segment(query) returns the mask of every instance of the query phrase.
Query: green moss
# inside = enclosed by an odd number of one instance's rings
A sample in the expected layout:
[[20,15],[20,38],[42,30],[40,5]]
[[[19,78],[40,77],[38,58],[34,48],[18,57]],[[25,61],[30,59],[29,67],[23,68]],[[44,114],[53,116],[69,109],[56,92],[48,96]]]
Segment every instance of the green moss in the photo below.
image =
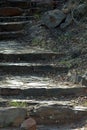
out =
[[8,106],[19,107],[27,107],[29,105],[25,102],[21,102],[13,101],[9,101],[8,104]]

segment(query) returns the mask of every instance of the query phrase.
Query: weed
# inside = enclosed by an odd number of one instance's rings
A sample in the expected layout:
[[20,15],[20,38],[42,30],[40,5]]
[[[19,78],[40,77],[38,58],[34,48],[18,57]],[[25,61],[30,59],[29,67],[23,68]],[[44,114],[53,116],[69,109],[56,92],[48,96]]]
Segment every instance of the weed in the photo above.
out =
[[8,106],[19,107],[27,107],[27,103],[25,102],[21,102],[13,101],[9,101],[8,104]]

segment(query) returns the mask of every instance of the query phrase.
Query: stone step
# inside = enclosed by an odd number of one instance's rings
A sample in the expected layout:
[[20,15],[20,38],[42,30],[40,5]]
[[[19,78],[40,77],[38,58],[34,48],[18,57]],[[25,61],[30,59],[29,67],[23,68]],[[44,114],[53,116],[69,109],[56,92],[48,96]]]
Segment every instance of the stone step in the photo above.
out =
[[46,97],[36,98],[31,97],[33,98],[29,97],[25,98],[16,96],[9,96],[11,97],[7,96],[0,96],[0,107],[27,107],[25,108],[30,107],[28,108],[32,107],[30,108],[34,107],[48,105],[48,106],[51,105],[55,105],[53,104],[59,105],[72,106],[70,107],[75,106],[80,106],[87,107],[87,101],[86,103],[87,96],[80,97],[76,97],[72,98],[74,97],[63,98],[59,99],[61,98],[49,97],[51,98]]
[[[17,95],[17,96],[19,95],[23,96],[22,95],[25,97],[30,96],[40,97],[38,96],[54,97],[61,97],[63,96],[67,97],[74,96],[72,97],[77,96],[81,95],[79,94],[83,95],[87,95],[87,87],[83,87],[79,85],[74,85],[66,82],[62,83],[58,77],[57,81],[55,81],[55,79],[54,74],[53,77],[48,77],[44,75],[42,75],[38,73],[34,74],[33,72],[32,75],[20,75],[14,76],[16,75],[9,75],[8,72],[6,76],[3,72],[0,77],[0,95],[8,96]],[[52,78],[54,77],[54,79]]]
[[[70,125],[61,126],[53,125],[38,125],[37,128],[39,130],[87,130],[87,125],[84,125],[80,127],[78,122],[76,126],[76,124]],[[0,130],[20,130],[20,128],[18,126],[17,128],[13,127],[14,128],[10,127],[8,128],[1,128]]]
[[2,23],[1,21],[0,26],[0,33],[3,32],[7,32],[20,31],[24,29],[25,25],[27,25],[28,22],[24,21],[24,22],[19,21],[21,22],[4,22]]
[[23,35],[24,34],[24,30],[20,30],[22,31],[16,31],[4,32],[0,32],[0,40],[6,40],[11,39],[9,40],[14,39],[16,39],[14,38],[19,37]]
[[[15,61],[19,62],[26,61],[24,62],[28,61],[26,62],[31,61],[41,61],[39,62],[44,61],[47,59],[48,61],[52,60],[52,61],[56,59],[57,60],[58,58],[58,60],[63,58],[66,57],[67,53],[62,53],[61,51],[61,53],[50,51],[52,50],[44,50],[44,48],[37,47],[33,47],[28,44],[29,43],[20,42],[13,40],[15,41],[11,40],[6,40],[8,41],[1,41],[0,44],[0,61],[3,60],[7,61],[8,62],[14,61],[17,62]],[[47,61],[46,62],[47,64]]]
[[[18,97],[13,98],[13,96],[10,98],[0,98],[0,106],[3,107],[3,109],[5,113],[9,111],[7,110],[12,111],[16,106],[18,110],[20,108],[21,108],[20,111],[25,107],[25,108],[28,112],[30,117],[34,118],[36,120],[37,124],[38,130],[45,130],[45,128],[49,128],[47,129],[50,130],[51,127],[52,129],[53,130],[54,130],[53,128],[59,128],[60,130],[64,130],[64,128],[67,128],[67,130],[71,130],[72,126],[74,130],[74,128],[78,128],[78,123],[82,121],[83,122],[84,120],[84,126],[85,124],[85,123],[87,115],[87,107],[82,105],[77,104],[76,101],[77,100],[71,100],[71,97],[70,100],[63,100],[59,101],[58,99],[51,100],[44,98],[46,99],[42,99],[40,98],[39,100],[35,99],[27,99],[29,98],[22,100],[24,99],[15,99]],[[10,128],[10,124],[12,127],[12,123],[9,123],[8,127],[9,126]],[[12,114],[14,118],[14,111]],[[2,108],[1,107],[0,112],[2,111]],[[16,113],[17,112],[16,108],[15,109]],[[0,119],[1,121],[1,117],[0,115]],[[19,122],[18,125],[19,126],[20,126]],[[15,121],[13,120],[12,120],[13,122]],[[10,119],[9,117],[8,120]],[[6,128],[2,129],[3,130]],[[80,129],[75,129],[78,130]],[[80,125],[79,127],[81,127]],[[3,115],[3,112],[2,113]],[[28,119],[28,116],[27,117]],[[9,130],[9,127],[8,129]]]
[[12,0],[14,1],[7,0],[5,1],[4,1],[0,3],[1,7],[9,7],[9,6],[22,8],[23,9],[29,8],[30,6],[30,2],[26,1],[19,0],[21,1],[17,0],[19,1],[16,1]]
[[54,73],[54,74],[61,73],[68,73],[69,68],[68,67],[58,66],[51,64],[44,64],[46,65],[40,64],[35,64],[31,63],[33,64],[27,63],[0,63],[0,70],[2,73],[11,74],[20,74],[18,75],[23,74],[28,74],[32,73],[30,74],[35,73],[36,74],[37,73],[48,74],[51,73],[49,74]]
[[80,85],[76,86],[71,84],[63,83],[59,82],[59,80],[56,84],[55,82],[56,81],[51,78],[49,78],[45,76],[41,77],[42,76],[37,73],[37,75],[32,74],[32,75],[23,76],[23,75],[18,76],[18,75],[16,76],[7,74],[7,76],[4,75],[4,74],[0,76],[0,95],[5,96],[9,96],[9,97],[14,95],[15,96],[19,98],[22,97],[20,98],[33,97],[41,97],[39,98],[43,97],[47,98],[58,97],[58,98],[65,97],[74,97],[78,96],[77,97],[81,95],[87,95],[87,87],[80,87]]
[[47,104],[50,105],[55,105],[53,104],[62,105],[66,105],[73,106],[74,105],[75,106],[76,105],[75,100],[71,100],[67,99],[70,101],[65,100],[61,100],[59,101],[57,97],[56,100],[54,100],[50,99],[50,100],[45,98],[44,100],[42,99],[18,99],[15,97],[16,98],[12,97],[9,97],[11,98],[7,97],[6,98],[4,97],[0,97],[0,107],[21,107],[19,106],[23,107],[27,107],[25,108],[30,107],[32,107],[30,108],[37,106],[38,105],[39,106],[43,105],[42,106]]
[[32,7],[33,5],[33,7],[40,6],[40,8],[42,4],[44,6],[45,5],[46,6],[53,7],[54,3],[55,4],[54,0],[44,0],[46,1],[40,0],[7,0],[7,4],[12,6],[15,7],[13,6],[18,7],[20,7],[25,9],[26,8]]
[[[0,90],[0,95],[3,96],[10,96],[8,97],[13,96],[17,96],[22,98],[23,96],[23,98],[28,97],[35,97],[33,98],[40,97],[49,97],[47,98],[54,97],[58,97],[58,98],[62,97],[60,98],[65,97],[79,97],[80,95],[82,96],[87,95],[87,87],[81,88],[83,87],[71,88],[35,88],[23,89],[25,90],[16,88],[11,88],[12,87],[14,86],[10,86],[10,88],[6,88],[2,88],[1,84],[0,87],[1,85]],[[6,87],[8,87],[7,85]]]
[[[30,117],[34,118],[36,121],[38,126],[39,125],[47,125],[51,126],[53,125],[58,127],[59,126],[70,125],[83,121],[85,122],[86,121],[87,113],[87,107],[79,106],[75,106],[77,105],[73,106],[60,104],[44,104],[42,105],[38,105],[34,107],[30,108],[26,109],[28,108],[16,107],[18,108],[14,107],[6,107],[0,108],[0,122],[1,120],[0,125],[1,128],[8,126],[7,125],[12,127],[13,126],[20,127],[21,124],[26,117],[28,117],[27,112],[28,111]],[[18,119],[18,115],[22,120],[16,120],[14,119]],[[9,118],[6,118],[6,114],[7,116]],[[22,114],[20,113],[23,112]],[[12,114],[12,118],[11,116]]]
[[1,7],[9,7],[9,6],[13,7],[17,7],[23,9],[25,11],[26,8],[28,16],[30,14],[32,14],[41,13],[46,11],[50,9],[50,10],[56,8],[56,7],[61,5],[62,4],[63,6],[63,0],[61,3],[60,0],[44,0],[46,1],[40,0],[10,0],[4,1],[0,0],[2,1],[0,4]]
[[[87,130],[87,125],[84,124],[84,125],[79,126],[79,123],[75,124],[62,126],[54,125],[41,125],[37,126],[38,130]],[[9,130],[11,129],[7,129],[5,130]],[[0,129],[3,130],[5,129]],[[20,129],[15,129],[18,130]],[[13,130],[14,130],[14,129],[13,128]]]
[[6,17],[0,17],[0,23],[4,23],[5,21],[5,23],[8,22],[6,23],[13,22],[24,22],[25,21],[30,22],[28,21],[36,19],[32,16],[24,16],[20,15],[22,16],[16,16],[8,17],[10,16]]
[[4,53],[0,53],[0,62],[17,62],[15,63],[20,62],[41,62],[39,63],[43,62],[47,62],[46,63],[50,61],[53,62],[55,60],[61,59],[62,58],[66,56],[67,55],[62,53],[48,52],[36,52],[32,53],[34,52],[30,52],[24,53],[26,52],[20,52],[16,51],[16,52],[12,54],[12,53],[13,52],[9,51],[5,53],[3,52]]
[[0,10],[0,17],[4,16],[2,17],[13,16],[19,16],[23,14],[23,13],[22,9],[21,9],[17,7],[1,7]]
[[35,46],[35,47],[30,46],[29,43],[27,43],[20,41],[22,42],[15,40],[3,40],[5,41],[0,41],[0,54],[2,55],[3,54],[7,54],[8,56],[8,53],[10,57],[10,55],[14,55],[14,58],[16,54],[17,55],[21,56],[21,54],[25,54],[23,55],[28,54],[26,55],[30,54],[28,55],[34,55],[35,53],[37,58],[37,55],[41,54],[41,56],[44,55],[43,58],[45,55],[49,55],[49,59],[51,54],[52,55],[54,56],[54,57],[58,55],[59,55],[58,58],[60,56],[61,57],[65,55],[66,57],[67,54],[60,52],[62,53],[54,52],[51,50],[46,49]]
[[77,106],[60,105],[55,104],[51,105],[46,104],[46,105],[37,106],[31,113],[31,116],[36,120],[37,124],[48,125],[56,124],[60,126],[61,124],[62,126],[66,124],[68,125],[73,123],[78,122],[82,120],[83,122],[84,118],[86,121],[87,113],[87,107]]

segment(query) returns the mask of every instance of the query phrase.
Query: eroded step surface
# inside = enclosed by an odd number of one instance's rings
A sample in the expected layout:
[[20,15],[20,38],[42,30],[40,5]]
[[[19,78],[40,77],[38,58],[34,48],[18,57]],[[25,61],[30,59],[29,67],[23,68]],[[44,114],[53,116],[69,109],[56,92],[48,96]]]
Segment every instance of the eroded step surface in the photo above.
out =
[[19,8],[15,7],[1,7],[0,10],[0,17],[3,16],[3,17],[8,16],[18,16],[22,15],[23,11]]
[[[40,64],[41,61],[46,62],[44,61],[48,62],[46,61],[50,62],[48,61],[54,62],[54,60],[57,60],[62,58],[65,57],[66,54],[61,53],[47,52],[33,52],[36,50],[32,50],[30,49],[28,50],[24,50],[26,51],[20,50],[22,51],[18,50],[20,51],[15,51],[15,49],[12,53],[10,50],[6,51],[3,50],[2,54],[1,52],[0,55],[0,61],[7,62],[25,62],[23,61],[28,62],[34,62],[38,61]],[[30,51],[31,50],[31,53]]]
[[4,75],[0,75],[0,87],[5,88],[6,85],[8,88],[17,88],[21,89],[36,88],[52,88],[50,89],[57,88],[55,89],[60,88],[66,88],[64,89],[69,88],[77,88],[81,87],[79,88],[85,88],[79,84],[74,84],[67,82],[61,82],[63,81],[59,79],[62,77],[58,78],[60,77],[57,78],[57,76],[55,81],[55,75],[54,78],[50,76],[51,77],[44,76],[44,75],[42,76],[38,74],[34,75],[35,74],[29,75],[30,74],[26,75],[16,75],[18,76],[12,75],[8,75],[8,74],[6,75],[2,74]]
[[24,32],[24,30],[20,30],[22,31],[17,31],[5,32],[0,32],[0,40],[9,39],[9,38],[12,39],[18,37],[23,36]]
[[[15,119],[15,115],[17,120],[18,118],[17,112],[18,113],[19,111],[19,117],[23,119],[19,121],[21,122],[17,122],[19,123],[15,125],[16,127],[20,126],[22,122],[24,119],[24,117],[27,117],[26,113],[33,117],[36,121],[38,126],[39,125],[46,125],[50,126],[54,125],[58,127],[58,126],[71,125],[75,123],[78,123],[80,121],[84,121],[84,122],[86,121],[87,113],[87,107],[79,106],[62,105],[56,104],[46,104],[42,105],[37,105],[34,107],[30,108],[26,107],[28,108],[19,107],[15,108],[17,107],[8,107],[0,108],[0,114],[3,116],[5,112],[5,115],[7,115],[11,113],[13,115],[12,119],[12,123],[11,120],[9,120],[11,117],[9,117],[8,121],[7,123],[6,121],[7,121],[7,118],[3,117],[0,117],[0,119],[2,122],[0,122],[0,125],[6,126],[5,125],[8,124],[9,128],[10,126],[14,126],[14,124],[16,120]],[[3,119],[5,122],[4,124],[3,123]],[[21,115],[22,110],[23,112]],[[24,116],[21,116],[22,115]]]
[[22,21],[20,22],[25,21],[30,22],[30,20],[34,20],[35,18],[32,16],[24,16],[20,15],[22,16],[16,16],[8,17],[10,16],[6,17],[0,17],[0,22],[4,23],[5,21],[5,23],[8,22],[6,23],[13,22],[18,22]]
[[87,96],[80,97],[82,96],[71,98],[73,97],[64,97],[63,99],[63,96],[60,100],[60,98],[52,97],[40,97],[36,98],[32,97],[26,97],[26,98],[15,96],[9,96],[11,97],[7,96],[0,96],[0,106],[3,107],[24,107],[28,108],[28,107],[32,109],[33,107],[36,108],[37,106],[52,105],[56,104],[57,105],[63,105],[71,107],[74,106],[72,107],[76,106],[80,106],[87,107],[87,101],[86,103]]
[[17,31],[23,30],[25,26],[27,23],[28,22],[9,22],[7,23],[3,22],[5,23],[0,23],[0,32],[4,32]]
[[[86,106],[82,106],[77,103],[76,100],[69,100],[69,99],[66,101],[56,101],[59,99],[53,100],[40,100],[40,99],[38,100],[34,99],[30,100],[26,99],[27,100],[19,100],[11,98],[8,100],[9,99],[4,99],[0,98],[0,106],[2,106],[4,110],[5,107],[26,107],[26,109],[27,109],[30,116],[36,119],[37,123],[37,124],[41,125],[42,123],[42,126],[39,128],[43,128],[44,130],[44,127],[46,128],[47,126],[45,126],[44,125],[48,125],[48,127],[49,128],[50,128],[52,124],[53,126],[55,123],[55,126],[53,127],[52,125],[52,128],[57,128],[61,128],[61,124],[62,126],[68,124],[66,125],[70,125],[72,126],[72,123],[78,123],[80,121],[84,121],[85,124],[85,121],[87,113],[87,108]],[[68,126],[66,127],[63,128],[69,128]]]
[[39,99],[27,99],[30,97],[28,97],[25,99],[16,99],[19,97],[13,97],[15,96],[11,97],[0,97],[0,106],[3,107],[21,107],[19,106],[24,107],[28,108],[28,107],[32,109],[34,107],[38,106],[43,105],[43,106],[47,104],[48,105],[53,105],[55,104],[59,105],[74,106],[78,104],[79,104],[77,99],[77,101],[76,101],[72,99],[71,101],[71,99],[61,100],[58,101],[58,98],[52,99],[53,98],[49,99],[44,98],[42,99],[37,98]]
[[54,80],[50,79],[52,78],[38,76],[32,75],[33,76],[28,75],[26,76],[20,75],[22,76],[14,76],[10,75],[12,76],[6,75],[8,76],[1,76],[0,79],[1,79],[0,82],[0,95],[5,96],[10,96],[14,95],[14,96],[16,95],[20,97],[44,97],[42,96],[49,97],[62,97],[62,96],[66,97],[83,95],[87,95],[87,87],[81,87],[80,85],[76,86],[78,85],[73,85],[65,83],[65,84],[60,82],[56,83],[54,83]]
[[87,128],[87,127],[82,126],[82,127],[77,126],[79,127],[75,127],[75,125],[62,127],[58,126],[53,126],[41,125],[42,126],[38,126],[38,130],[83,130],[81,129],[86,130]]
[[1,42],[0,43],[0,61],[4,63],[6,62],[17,63],[19,62],[21,65],[22,61],[23,63],[26,62],[24,63],[29,62],[41,63],[45,64],[43,63],[47,64],[45,63],[50,64],[48,63],[52,64],[55,64],[55,66],[57,62],[58,64],[58,60],[60,60],[64,58],[67,54],[63,53],[51,52],[53,51],[48,50],[44,50],[43,48],[31,47],[27,44],[22,43],[14,41],[3,41]]
[[43,87],[41,88],[45,87],[43,88],[47,87],[45,88],[50,87],[54,87],[52,86],[56,87],[56,84],[53,84],[53,80],[47,77],[43,77],[31,75],[30,77],[30,75],[24,76],[20,75],[22,76],[12,76],[6,75],[8,76],[1,76],[0,80],[1,78],[0,83],[0,87],[1,85],[3,89],[4,88],[7,86],[8,89],[9,87],[12,88],[26,89],[31,88],[38,88]]
[[[54,2],[53,4],[53,2],[54,0],[47,1],[39,0],[38,1],[34,0],[8,0],[7,3],[12,6],[13,5],[18,6],[16,7],[26,8],[39,6],[43,5],[44,6],[45,4],[46,8],[48,5],[49,7],[53,7]],[[46,7],[46,3],[47,5]]]
[[8,74],[20,74],[18,75],[22,74],[39,73],[47,74],[47,76],[50,72],[50,74],[53,73],[55,74],[60,73],[68,73],[68,69],[70,69],[68,67],[58,66],[51,64],[44,64],[46,65],[40,64],[35,64],[31,63],[33,64],[27,63],[0,63],[0,71],[5,74],[5,73]]
[[[84,127],[84,126],[80,128],[79,129],[79,125],[77,128],[72,128],[76,126],[71,125],[73,126],[58,127],[59,126],[50,126],[42,125],[37,127],[38,129],[36,130],[83,130],[81,129],[86,130],[87,130],[87,127]],[[0,130],[20,130],[20,128],[14,128],[10,127],[12,128],[4,128]]]
[[83,120],[81,119],[86,119],[87,115],[87,107],[78,106],[70,107],[72,106],[56,105],[58,104],[51,105],[47,105],[47,104],[43,106],[38,106],[35,108],[36,109],[32,111],[31,114],[34,119],[36,119],[38,125],[39,124],[43,124],[41,125],[46,124],[54,124],[61,125],[74,123]]
[[22,90],[17,88],[18,89],[6,88],[0,88],[0,95],[5,96],[15,96],[13,95],[23,97],[29,97],[27,96],[32,97],[46,97],[44,96],[49,97],[53,97],[51,96],[56,97],[61,97],[59,98],[64,97],[77,97],[81,95],[81,96],[86,95],[87,95],[87,88],[85,87],[83,88],[66,88],[68,89],[60,88],[55,88],[51,89],[43,88],[31,88]]
[[43,48],[35,47],[31,47],[28,42],[26,45],[26,43],[17,41],[15,40],[9,40],[5,41],[6,40],[0,42],[0,53],[7,54],[21,54],[28,53],[26,54],[31,53],[51,53],[51,51],[50,50],[46,50]]

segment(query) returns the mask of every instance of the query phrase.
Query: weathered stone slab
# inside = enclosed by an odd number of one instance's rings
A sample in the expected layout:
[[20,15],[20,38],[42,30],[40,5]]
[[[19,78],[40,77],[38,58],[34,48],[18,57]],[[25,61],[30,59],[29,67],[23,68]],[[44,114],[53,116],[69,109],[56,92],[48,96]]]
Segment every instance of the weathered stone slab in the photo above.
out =
[[22,9],[15,7],[16,8],[12,7],[4,7],[0,8],[0,16],[17,16],[22,15],[23,12]]
[[11,95],[9,96],[16,95],[20,95],[21,94],[21,90],[17,88],[13,89],[9,88],[0,88],[0,95],[4,96],[8,95],[7,96]]
[[58,105],[54,104],[56,105],[47,105],[41,106],[33,110],[35,111],[31,112],[31,114],[38,124],[52,124],[50,125],[54,124],[61,125],[67,124],[74,123],[77,121],[83,120],[86,116],[87,118],[87,107],[86,109],[82,107],[78,107],[74,109],[75,108],[67,106],[59,105]]
[[29,97],[27,96],[34,97],[43,97],[41,96],[46,97],[63,97],[61,96],[68,97],[75,97],[73,96],[77,97],[81,95],[87,95],[87,87],[78,87],[74,88],[76,87],[72,88],[64,88],[66,89],[62,88],[35,88],[21,89],[17,89],[16,86],[13,90],[13,88],[11,88],[13,86],[10,85],[10,88],[4,88],[0,88],[0,95],[3,96],[17,96],[21,95],[19,96]]
[[29,74],[33,72],[35,75],[38,71],[39,74],[43,74],[41,73],[49,75],[47,74],[51,73],[56,73],[54,74],[59,73],[67,73],[69,68],[67,67],[55,66],[54,64],[54,66],[50,64],[45,65],[47,64],[44,65],[40,64],[41,65],[35,64],[36,65],[30,64],[25,64],[27,65],[23,64],[25,65],[19,63],[15,65],[13,62],[13,64],[11,63],[12,64],[8,63],[7,64],[5,63],[6,64],[1,63],[0,66],[0,70],[4,72],[2,73],[16,74]]
[[[45,61],[45,64],[47,60],[48,62],[52,60],[59,59],[62,57],[65,57],[66,56],[65,52],[63,55],[63,53],[59,53],[49,52],[50,53],[45,52],[41,52],[37,53],[37,52],[32,53],[28,51],[24,53],[24,51],[20,52],[21,51],[15,51],[15,55],[14,53],[9,51],[9,55],[7,51],[7,55],[6,53],[4,54],[5,53],[0,53],[0,61],[11,62],[15,62],[13,61],[18,62],[20,58],[21,63],[22,62],[32,62],[30,61],[34,62],[32,61],[37,62],[38,60],[38,63],[40,59],[40,63],[42,60],[44,64]],[[33,52],[33,49],[32,50]]]
[[87,87],[87,72],[85,72],[85,73],[82,77],[81,83],[82,85]]
[[8,0],[8,4],[13,7],[17,7],[25,9],[25,8],[29,8],[31,4],[30,5],[30,0],[29,1],[27,0]]
[[22,31],[16,31],[4,32],[0,32],[0,40],[3,40],[4,38],[4,40],[17,38],[18,37],[23,36],[24,32],[24,30],[20,30]]
[[5,22],[1,23],[0,24],[0,32],[6,32],[15,31],[19,31],[23,30],[25,26],[27,23],[28,22],[23,22],[19,21],[21,22],[11,22],[3,23]]
[[27,114],[27,110],[24,108],[0,108],[0,128],[10,126],[20,126],[20,125],[25,119]]

